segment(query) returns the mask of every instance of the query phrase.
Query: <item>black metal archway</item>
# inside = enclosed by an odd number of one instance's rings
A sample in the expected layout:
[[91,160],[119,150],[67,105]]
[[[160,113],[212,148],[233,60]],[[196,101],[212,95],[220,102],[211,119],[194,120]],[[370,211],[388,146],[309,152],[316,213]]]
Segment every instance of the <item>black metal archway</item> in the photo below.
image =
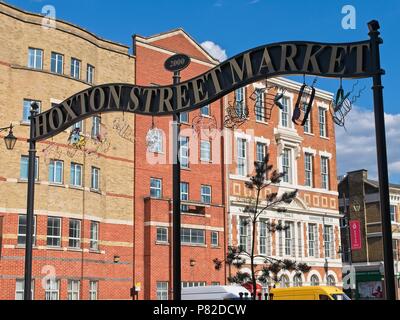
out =
[[[255,48],[235,56],[203,74],[184,82],[179,82],[179,73],[175,73],[173,86],[142,87],[130,84],[106,84],[92,87],[76,94],[45,112],[38,114],[36,108],[32,107],[30,119],[29,160],[28,179],[26,252],[25,261],[25,300],[31,300],[32,256],[34,208],[34,182],[36,142],[54,136],[74,124],[97,113],[114,112],[129,112],[154,116],[173,115],[177,126],[179,113],[198,109],[245,85],[268,78],[281,75],[311,75],[334,78],[373,78],[373,87],[380,195],[380,206],[382,217],[382,227],[384,247],[386,299],[395,300],[394,272],[390,212],[388,172],[383,101],[383,89],[381,77],[385,72],[381,69],[379,46],[383,42],[379,35],[380,24],[374,20],[368,23],[370,39],[358,42],[334,44],[310,42],[285,42],[266,45]],[[180,300],[180,218],[180,175],[175,173],[177,167],[179,172],[179,130],[175,130],[174,135],[174,185],[173,190],[174,242],[173,246],[174,258],[174,300]]]

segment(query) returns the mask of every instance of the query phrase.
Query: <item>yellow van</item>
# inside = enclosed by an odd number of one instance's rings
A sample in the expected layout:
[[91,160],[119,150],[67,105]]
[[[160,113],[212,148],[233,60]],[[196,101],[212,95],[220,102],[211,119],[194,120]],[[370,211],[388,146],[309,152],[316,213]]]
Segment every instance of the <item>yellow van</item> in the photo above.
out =
[[279,288],[274,288],[270,290],[270,300],[351,300],[343,291],[333,286],[307,286],[303,287]]

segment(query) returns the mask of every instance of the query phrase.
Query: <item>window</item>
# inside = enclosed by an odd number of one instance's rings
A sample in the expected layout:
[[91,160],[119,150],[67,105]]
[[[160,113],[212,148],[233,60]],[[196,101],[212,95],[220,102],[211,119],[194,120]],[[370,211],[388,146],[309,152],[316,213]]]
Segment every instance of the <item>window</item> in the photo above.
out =
[[257,141],[256,148],[256,161],[259,162],[263,162],[266,154],[266,145],[262,143],[258,142]]
[[329,188],[329,158],[325,157],[321,157],[321,187],[328,190]]
[[182,228],[181,231],[181,239],[182,243],[189,244],[205,244],[205,232],[204,230],[196,229]]
[[305,165],[305,186],[312,187],[313,187],[313,155],[309,153],[305,153],[304,161]]
[[95,67],[89,64],[87,66],[87,82],[92,84],[93,82],[94,84],[94,77]]
[[201,199],[202,203],[209,204],[210,204],[212,199],[211,196],[211,186],[206,185],[202,185],[201,188]]
[[71,77],[75,78],[76,79],[80,79],[81,67],[81,61],[77,59],[73,58],[71,58]]
[[157,292],[157,300],[168,300],[168,282],[164,282],[157,281],[156,294]]
[[316,239],[317,233],[317,226],[314,224],[309,224],[308,227],[308,255],[312,257],[317,257],[317,251],[316,253],[317,247]]
[[79,129],[79,132],[83,132],[83,121],[79,121],[72,125],[71,130]]
[[206,286],[206,282],[204,281],[183,281],[182,283],[181,281],[182,288],[193,287],[201,287]]
[[237,162],[238,168],[238,174],[242,176],[247,176],[247,141],[244,139],[238,139],[237,142],[237,158],[238,164]]
[[47,222],[47,246],[56,247],[61,247],[61,218],[53,217],[48,217]]
[[284,274],[284,275],[281,276],[280,281],[280,287],[283,288],[289,288],[290,286],[290,281],[288,276]]
[[82,165],[80,164],[75,163],[71,163],[70,178],[70,183],[72,186],[76,186],[81,187],[82,185]]
[[91,189],[94,190],[99,191],[100,189],[100,180],[99,182],[100,176],[100,169],[96,167],[92,167],[91,170]]
[[239,224],[239,235],[240,233],[239,242],[239,247],[241,251],[243,251],[247,252],[250,247],[250,224],[248,219],[244,217],[240,217]]
[[[15,300],[24,300],[24,283],[25,283],[24,279],[17,279],[16,281]],[[32,280],[31,289],[31,300],[34,300],[34,280]]]
[[[28,175],[29,161],[29,157],[27,156],[21,156],[20,163],[20,179],[23,180],[28,180]],[[39,159],[40,158],[36,157],[35,164],[35,181],[38,181],[39,175]]]
[[49,169],[49,182],[51,183],[62,184],[63,182],[63,161],[59,160],[50,160]]
[[330,286],[335,286],[336,284],[335,278],[331,275],[328,275],[327,280],[327,285]]
[[92,300],[97,300],[98,298],[98,281],[90,281],[89,284],[89,299]]
[[327,137],[326,117],[326,109],[322,107],[319,107],[319,126],[320,136],[323,137]]
[[212,231],[211,234],[211,245],[213,246],[217,246],[219,245],[218,232],[214,231]]
[[28,66],[29,68],[38,69],[43,69],[43,50],[41,49],[33,48],[29,48],[28,57]]
[[282,101],[282,105],[283,109],[281,111],[281,126],[284,127],[290,127],[289,115],[290,113],[290,105],[289,107],[290,100],[289,98],[284,96],[281,101]]
[[162,242],[167,243],[168,241],[168,228],[162,227],[157,227],[156,232],[156,241],[158,242]]
[[68,280],[68,300],[79,300],[80,298],[80,281],[76,280]]
[[282,159],[282,171],[285,175],[283,177],[283,182],[290,183],[292,183],[292,159],[291,154],[292,156],[291,149],[284,148],[286,149],[283,150]]
[[[311,113],[310,111],[309,116],[303,127],[305,133],[312,133],[312,111]],[[304,114],[306,113],[308,104],[307,106],[306,102],[304,105],[303,103],[303,110]]]
[[286,225],[286,228],[284,232],[285,234],[285,255],[288,256],[294,255],[294,241],[293,237],[294,233],[294,227],[293,222],[286,222],[285,227]]
[[299,274],[298,274],[294,276],[293,281],[293,286],[296,287],[302,287],[303,284],[301,275]]
[[99,135],[100,137],[101,127],[101,117],[99,116],[94,116],[92,119],[92,126],[91,135],[93,139],[98,139]]
[[259,235],[259,242],[260,254],[263,255],[269,255],[271,254],[270,250],[269,233],[268,227],[269,223],[269,221],[265,219],[260,219],[260,223],[259,226],[260,230]]
[[220,284],[220,282],[211,282],[211,286],[219,286]]
[[256,97],[255,104],[256,121],[265,122],[266,117],[265,117],[264,98],[264,93],[262,89],[256,89],[255,92]]
[[28,123],[31,121],[29,120],[31,108],[32,103],[36,102],[38,104],[39,108],[38,112],[39,111],[40,113],[41,107],[41,103],[40,101],[25,99],[23,101],[23,109],[22,122],[27,123]]
[[59,300],[59,293],[60,281],[58,280],[49,279],[46,281],[45,294],[45,300]]
[[81,246],[81,221],[76,219],[70,219],[69,222],[69,247],[72,248],[80,248]]
[[[27,222],[27,215],[19,215],[18,220],[18,232],[17,241],[18,245],[23,246],[26,244],[26,240]],[[33,244],[37,243],[36,242],[36,215],[34,218],[34,223],[33,240]]]
[[162,130],[157,129],[153,129],[151,133],[152,135],[152,144],[151,142],[148,146],[148,150],[149,152],[158,153],[162,153],[163,151],[163,134]]
[[[181,201],[188,201],[189,199],[189,184],[185,182],[181,182],[180,187]],[[181,211],[184,212],[188,212],[188,206],[186,205],[181,205]]]
[[235,90],[235,94],[236,110],[237,115],[241,118],[243,118],[247,117],[244,97],[244,88],[240,88]]
[[333,256],[333,233],[333,227],[331,226],[324,226],[324,244],[325,258],[332,258]]
[[180,164],[182,168],[188,168],[189,166],[189,138],[187,137],[180,137]]
[[99,223],[94,221],[91,221],[90,226],[90,249],[95,251],[99,250]]
[[150,181],[150,197],[155,198],[161,198],[162,196],[162,181],[161,179],[151,178]]
[[210,162],[211,160],[211,143],[210,141],[206,141],[202,140],[201,142],[200,153],[200,159],[201,161],[205,161]]
[[207,106],[203,106],[200,110],[201,115],[204,116],[210,116],[210,105],[205,105]]
[[310,281],[311,286],[318,286],[319,284],[319,279],[317,275],[312,275]]
[[188,123],[189,121],[189,113],[187,112],[181,112],[179,115],[180,122],[183,123]]
[[59,74],[63,74],[64,58],[65,57],[61,54],[54,52],[52,52],[51,57],[51,72]]
[[390,205],[390,214],[391,220],[392,222],[396,222],[397,220],[396,214],[397,214],[396,206],[394,205]]

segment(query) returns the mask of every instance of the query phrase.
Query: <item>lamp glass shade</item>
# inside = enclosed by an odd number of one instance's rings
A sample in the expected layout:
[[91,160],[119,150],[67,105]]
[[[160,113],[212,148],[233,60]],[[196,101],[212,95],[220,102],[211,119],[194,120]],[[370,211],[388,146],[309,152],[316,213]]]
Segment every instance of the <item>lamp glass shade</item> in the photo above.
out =
[[5,137],[4,138],[5,143],[8,150],[12,150],[14,147],[16,143],[17,139],[13,134],[11,130],[8,135]]

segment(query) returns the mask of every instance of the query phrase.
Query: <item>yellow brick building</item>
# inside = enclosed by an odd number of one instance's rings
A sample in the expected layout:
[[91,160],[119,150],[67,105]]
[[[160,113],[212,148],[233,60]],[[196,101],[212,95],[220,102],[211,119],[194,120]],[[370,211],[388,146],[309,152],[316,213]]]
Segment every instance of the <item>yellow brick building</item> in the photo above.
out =
[[[37,144],[38,168],[35,197],[35,239],[33,259],[34,298],[129,299],[132,285],[133,211],[134,204],[133,177],[134,171],[133,114],[111,113],[87,119],[80,124],[85,146],[80,149],[74,148],[69,140],[71,129]],[[23,287],[24,231],[27,184],[27,164],[29,128],[28,114],[30,101],[38,101],[43,112],[77,92],[96,84],[116,82],[134,83],[135,59],[129,52],[129,47],[102,39],[91,33],[69,23],[57,20],[51,28],[42,16],[23,11],[0,2],[0,128],[12,123],[18,140],[13,150],[6,150],[4,143],[0,143],[0,299],[20,298]],[[53,270],[54,278],[46,278],[48,270]],[[8,133],[3,131],[1,139]]]

